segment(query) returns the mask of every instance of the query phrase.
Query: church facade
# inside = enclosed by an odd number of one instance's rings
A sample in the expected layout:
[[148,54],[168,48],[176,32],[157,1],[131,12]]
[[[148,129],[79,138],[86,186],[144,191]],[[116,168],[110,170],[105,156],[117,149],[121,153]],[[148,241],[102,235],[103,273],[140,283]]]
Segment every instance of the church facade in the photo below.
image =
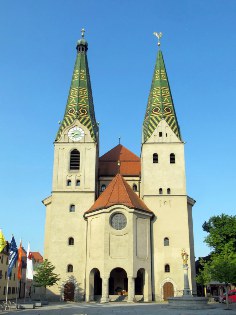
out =
[[52,191],[51,195],[43,200],[46,210],[44,257],[56,267],[55,272],[60,275],[61,281],[48,290],[48,296],[59,297],[65,300],[79,300],[108,302],[110,300],[126,300],[131,303],[136,300],[155,301],[165,300],[170,296],[180,296],[184,288],[183,262],[181,258],[181,251],[188,253],[188,271],[191,293],[196,294],[192,209],[195,201],[186,194],[184,143],[181,136],[162,53],[159,48],[142,129],[141,157],[139,157],[120,144],[99,158],[99,129],[95,116],[87,56],[88,44],[83,35],[77,44],[77,55],[64,117],[60,125],[54,144],[54,162]]

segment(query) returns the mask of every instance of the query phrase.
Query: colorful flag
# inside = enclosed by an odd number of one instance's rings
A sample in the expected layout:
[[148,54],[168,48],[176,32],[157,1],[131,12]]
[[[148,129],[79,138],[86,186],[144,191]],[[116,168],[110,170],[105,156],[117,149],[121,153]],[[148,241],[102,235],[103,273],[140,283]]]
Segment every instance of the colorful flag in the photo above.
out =
[[26,275],[26,279],[33,280],[33,267],[32,254],[30,250],[30,243],[28,243],[27,256],[27,262]]
[[18,249],[18,269],[17,274],[18,280],[20,280],[22,275],[21,273],[22,269],[22,257],[23,251],[22,247],[22,243],[20,240],[20,247]]
[[2,230],[0,230],[0,254],[2,252],[6,245],[6,241],[2,232]]
[[11,275],[12,270],[16,261],[18,257],[18,251],[17,246],[13,235],[12,238],[9,249],[9,260],[8,265],[7,276],[10,277]]

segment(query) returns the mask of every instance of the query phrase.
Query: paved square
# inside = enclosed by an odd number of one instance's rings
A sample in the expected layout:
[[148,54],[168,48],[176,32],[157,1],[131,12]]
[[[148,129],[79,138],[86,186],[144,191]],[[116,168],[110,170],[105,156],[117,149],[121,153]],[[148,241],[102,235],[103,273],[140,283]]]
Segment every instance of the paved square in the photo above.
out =
[[[231,310],[225,310],[226,306],[218,303],[214,303],[210,304],[209,309],[199,310],[175,309],[170,309],[167,303],[162,303],[159,304],[155,303],[136,303],[132,304],[122,303],[109,303],[105,304],[89,303],[65,303],[63,302],[59,303],[51,303],[47,306],[40,307],[33,310],[23,310],[9,311],[5,314],[17,315],[25,314],[28,315],[42,315],[46,314],[53,315],[53,314],[58,315],[114,315],[184,315],[236,315],[236,303],[230,306]],[[1,313],[4,314],[5,312]]]

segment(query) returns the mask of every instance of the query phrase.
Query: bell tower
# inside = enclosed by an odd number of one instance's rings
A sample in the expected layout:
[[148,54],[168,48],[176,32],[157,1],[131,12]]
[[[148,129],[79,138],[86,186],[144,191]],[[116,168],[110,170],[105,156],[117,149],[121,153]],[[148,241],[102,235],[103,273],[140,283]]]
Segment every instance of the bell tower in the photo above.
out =
[[[184,285],[183,280],[183,272],[181,254],[181,250],[184,249],[188,252],[190,258],[189,269],[189,276],[193,293],[195,293],[195,269],[193,236],[192,215],[192,207],[196,201],[187,196],[186,187],[184,150],[184,143],[182,139],[171,92],[163,56],[162,52],[159,48],[158,52],[149,96],[142,131],[141,168],[141,197],[145,203],[154,213],[155,217],[152,223],[152,265],[153,287],[152,289],[155,300],[161,300],[164,295],[164,291],[167,283],[169,288],[173,289],[173,294],[179,290],[183,290]],[[153,35],[161,35],[156,33]]]
[[[98,146],[98,126],[95,116],[89,70],[87,56],[88,44],[84,37],[84,30],[82,30],[82,38],[76,43],[77,55],[67,102],[63,120],[61,122],[54,144],[54,159],[52,192],[51,196],[43,200],[46,209],[45,242],[44,255],[56,268],[55,272],[60,274],[61,282],[68,281],[68,277],[73,277],[75,283],[79,283],[80,291],[84,289],[85,278],[86,248],[86,225],[83,218],[84,212],[92,206],[96,198],[97,192]],[[49,289],[55,294],[59,295],[58,287],[56,286]]]

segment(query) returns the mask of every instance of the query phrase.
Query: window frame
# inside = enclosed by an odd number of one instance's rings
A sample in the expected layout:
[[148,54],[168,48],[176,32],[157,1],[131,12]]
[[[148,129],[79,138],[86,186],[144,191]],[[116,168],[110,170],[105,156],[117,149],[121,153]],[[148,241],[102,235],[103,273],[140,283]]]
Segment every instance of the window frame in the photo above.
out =
[[80,169],[80,151],[76,149],[72,149],[74,150],[71,150],[70,154],[70,158],[69,169],[71,171],[79,171]]

